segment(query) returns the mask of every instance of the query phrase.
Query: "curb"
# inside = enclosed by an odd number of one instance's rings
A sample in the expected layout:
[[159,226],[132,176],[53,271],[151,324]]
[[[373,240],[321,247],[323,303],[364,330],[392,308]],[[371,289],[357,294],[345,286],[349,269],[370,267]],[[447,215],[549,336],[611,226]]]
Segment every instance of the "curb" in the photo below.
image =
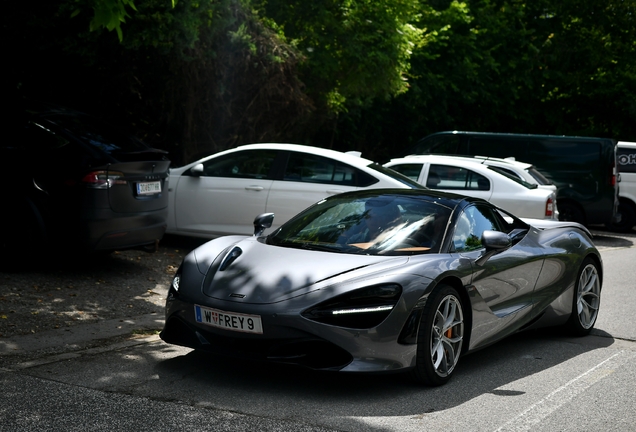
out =
[[15,336],[0,340],[0,356],[8,356],[28,353],[34,351],[55,348],[73,348],[95,340],[106,339],[129,334],[136,330],[161,330],[164,326],[164,314],[152,313],[135,317],[120,319],[111,319],[59,329],[45,331],[27,335]]

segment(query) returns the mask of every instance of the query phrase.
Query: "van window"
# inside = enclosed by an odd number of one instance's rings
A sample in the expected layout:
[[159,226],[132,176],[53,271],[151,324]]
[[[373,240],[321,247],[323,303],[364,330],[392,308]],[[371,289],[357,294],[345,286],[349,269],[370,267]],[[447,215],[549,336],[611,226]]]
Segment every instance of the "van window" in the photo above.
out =
[[547,141],[538,141],[534,150],[537,158],[542,161],[540,165],[536,161],[530,162],[543,169],[547,169],[548,165],[551,169],[557,168],[561,171],[583,171],[588,172],[590,168],[598,166],[598,163],[601,156],[601,147],[599,142],[554,141],[545,140]]

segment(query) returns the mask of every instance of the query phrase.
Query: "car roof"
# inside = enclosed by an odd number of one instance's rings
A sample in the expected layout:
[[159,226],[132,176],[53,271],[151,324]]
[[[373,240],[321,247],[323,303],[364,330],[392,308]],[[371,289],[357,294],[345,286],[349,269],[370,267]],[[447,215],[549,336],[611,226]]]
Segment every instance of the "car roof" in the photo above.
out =
[[416,159],[425,156],[439,156],[453,159],[469,161],[470,162],[476,162],[485,165],[489,165],[515,167],[524,170],[531,168],[534,165],[520,161],[518,161],[514,158],[499,158],[477,155],[473,156],[465,155],[448,155],[442,154],[420,155],[415,154],[405,156],[404,159]]
[[617,143],[619,147],[634,148],[636,148],[636,142],[630,142],[620,141]]
[[376,189],[368,189],[346,192],[332,196],[333,197],[363,196],[374,195],[398,195],[405,196],[420,197],[432,202],[451,208],[464,205],[468,203],[485,203],[491,206],[493,205],[485,200],[480,198],[472,197],[454,193],[430,189],[413,189],[391,188],[380,188]]
[[408,162],[416,160],[419,160],[423,162],[434,163],[436,162],[441,163],[448,163],[472,169],[480,173],[497,174],[495,175],[511,180],[497,172],[490,169],[479,161],[468,158],[440,155],[414,155],[401,158],[391,159],[386,165],[398,162]]
[[347,153],[319,147],[287,143],[253,143],[239,146],[225,151],[229,152],[241,150],[266,149],[282,150],[309,153],[342,161],[357,167],[365,167],[375,162],[373,161],[362,157],[356,152],[347,152]]

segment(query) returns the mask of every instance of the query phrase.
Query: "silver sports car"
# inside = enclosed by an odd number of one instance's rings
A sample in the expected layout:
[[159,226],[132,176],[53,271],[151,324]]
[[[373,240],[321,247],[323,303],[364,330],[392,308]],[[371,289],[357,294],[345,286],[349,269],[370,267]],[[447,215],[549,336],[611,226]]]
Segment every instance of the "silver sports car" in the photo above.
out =
[[525,222],[481,199],[427,190],[382,189],[340,194],[316,203],[267,236],[262,233],[271,225],[274,214],[263,214],[255,219],[255,236],[224,236],[200,246],[185,257],[171,285],[166,304],[166,322],[160,337],[166,342],[217,353],[299,365],[316,369],[351,372],[409,371],[416,380],[429,385],[440,385],[449,380],[462,354],[481,348],[521,330],[562,324],[575,335],[586,335],[592,328],[598,315],[602,278],[602,261],[587,229],[577,223],[539,220]]

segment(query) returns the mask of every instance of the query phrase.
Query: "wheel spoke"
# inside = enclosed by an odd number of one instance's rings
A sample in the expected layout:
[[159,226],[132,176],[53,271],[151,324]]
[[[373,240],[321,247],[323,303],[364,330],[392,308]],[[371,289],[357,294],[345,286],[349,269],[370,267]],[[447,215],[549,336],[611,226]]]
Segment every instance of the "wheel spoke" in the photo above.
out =
[[590,264],[581,272],[578,283],[577,302],[576,307],[579,321],[584,328],[590,328],[594,323],[598,314],[600,299],[600,282],[597,271],[595,266]]
[[463,317],[459,301],[455,296],[449,295],[440,302],[437,308],[431,332],[431,358],[433,366],[438,375],[442,376],[446,376],[451,373],[457,363],[461,350],[463,339]]

